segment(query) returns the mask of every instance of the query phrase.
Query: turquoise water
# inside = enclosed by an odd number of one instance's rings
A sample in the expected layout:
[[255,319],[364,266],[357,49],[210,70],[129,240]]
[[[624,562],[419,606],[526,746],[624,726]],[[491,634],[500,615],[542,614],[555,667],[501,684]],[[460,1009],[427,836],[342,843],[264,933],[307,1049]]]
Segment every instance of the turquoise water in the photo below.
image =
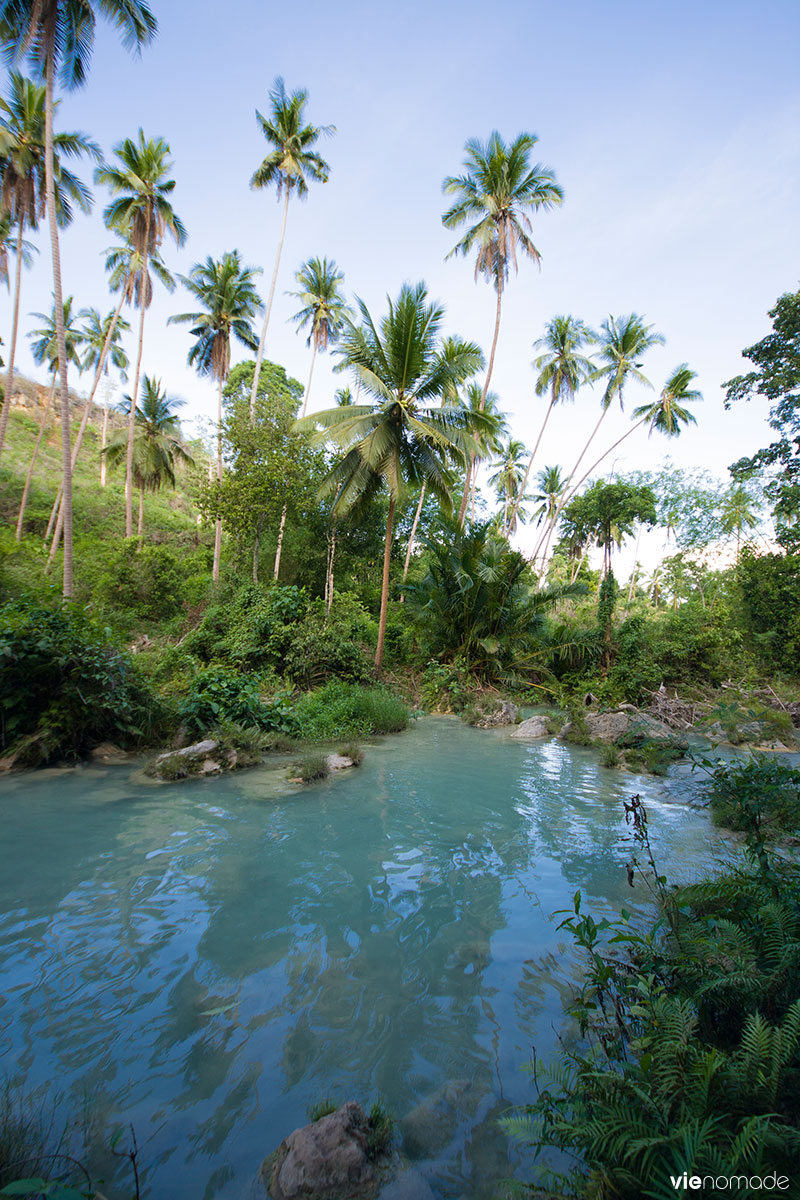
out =
[[361,769],[305,789],[284,783],[285,772],[269,769],[164,787],[146,783],[130,768],[89,767],[6,778],[0,784],[3,867],[0,875],[0,1056],[3,1070],[31,1089],[50,1083],[73,1111],[87,1109],[97,1143],[120,1121],[135,1124],[147,1197],[238,1200],[258,1193],[254,1180],[262,1160],[321,1097],[385,1100],[401,1122],[407,1155],[436,1197],[489,1197],[496,1180],[526,1167],[495,1126],[496,1116],[532,1094],[525,1062],[552,1057],[563,1021],[561,968],[572,952],[550,916],[580,888],[594,913],[613,912],[637,899],[628,887],[623,866],[629,855],[621,799],[638,790],[649,800],[652,838],[659,862],[673,877],[692,878],[720,846],[706,814],[678,802],[659,780],[601,769],[594,751],[510,740],[506,731],[477,731],[449,718],[424,718],[408,733],[369,747]]

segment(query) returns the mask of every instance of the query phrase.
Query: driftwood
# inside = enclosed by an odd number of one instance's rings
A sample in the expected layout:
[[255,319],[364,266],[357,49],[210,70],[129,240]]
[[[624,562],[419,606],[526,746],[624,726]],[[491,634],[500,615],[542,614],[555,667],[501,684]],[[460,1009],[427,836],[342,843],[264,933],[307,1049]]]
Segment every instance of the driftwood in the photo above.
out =
[[665,724],[673,728],[686,731],[693,727],[701,710],[700,706],[684,701],[679,698],[676,690],[670,695],[663,682],[656,691],[650,693],[651,697],[648,711]]

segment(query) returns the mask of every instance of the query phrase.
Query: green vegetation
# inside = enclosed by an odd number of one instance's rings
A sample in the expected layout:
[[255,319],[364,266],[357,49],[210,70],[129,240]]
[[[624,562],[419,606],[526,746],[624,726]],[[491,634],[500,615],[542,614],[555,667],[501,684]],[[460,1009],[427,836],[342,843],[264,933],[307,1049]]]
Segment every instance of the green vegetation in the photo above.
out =
[[568,1007],[580,1028],[584,1044],[567,1054],[547,1079],[537,1078],[537,1099],[503,1123],[510,1133],[535,1146],[539,1157],[551,1146],[579,1160],[575,1167],[558,1171],[542,1166],[531,1186],[534,1194],[603,1200],[645,1197],[660,1200],[675,1192],[669,1176],[759,1176],[752,1188],[740,1182],[733,1195],[761,1195],[761,1177],[777,1174],[792,1178],[800,1152],[800,866],[768,851],[761,819],[760,787],[772,796],[763,805],[774,814],[779,778],[762,764],[720,770],[713,787],[726,789],[727,812],[747,834],[747,862],[685,888],[669,888],[650,854],[645,808],[637,795],[624,807],[634,829],[636,853],[629,870],[656,894],[661,910],[657,920],[637,927],[623,909],[620,919],[596,921],[582,910],[580,892],[562,923],[587,961],[585,981]]
[[386,688],[355,685],[332,680],[322,688],[304,695],[293,709],[299,736],[308,740],[331,741],[343,738],[353,738],[398,732],[406,728],[409,720],[409,711],[406,705]]
[[318,753],[307,753],[300,760],[293,764],[292,769],[293,776],[305,783],[311,783],[326,778],[330,772],[326,756]]
[[800,771],[779,760],[762,755],[755,755],[748,760],[718,764],[711,769],[710,797],[712,813],[716,822],[729,828],[745,832],[753,830],[765,837],[785,834],[800,835]]

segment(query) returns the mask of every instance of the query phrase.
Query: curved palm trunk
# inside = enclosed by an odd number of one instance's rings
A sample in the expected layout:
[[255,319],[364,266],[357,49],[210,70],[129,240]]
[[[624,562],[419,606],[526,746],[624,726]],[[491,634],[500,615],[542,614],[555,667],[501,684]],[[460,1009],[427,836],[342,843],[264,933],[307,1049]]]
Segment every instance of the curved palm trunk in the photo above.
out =
[[577,484],[568,495],[567,502],[575,496],[578,490],[605,458],[610,454],[628,437],[633,433],[643,424],[649,419],[645,416],[632,426],[594,462],[587,472],[583,475]]
[[15,540],[20,542],[29,492],[34,470],[55,390],[56,376],[54,375],[52,384],[49,390],[42,414],[37,435],[29,466],[21,499],[15,534]]
[[255,406],[261,365],[263,358],[267,332],[275,290],[279,266],[285,235],[288,213],[290,190],[287,185],[280,238],[278,246],[262,332],[259,342],[250,399],[250,425],[255,424]]
[[273,572],[273,579],[277,581],[279,574],[284,534],[287,512],[287,505],[285,502],[282,509],[281,518],[279,528]]
[[47,48],[46,57],[45,148],[45,184],[52,253],[56,334],[60,385],[62,444],[63,504],[64,518],[63,525],[64,547],[62,592],[64,599],[71,600],[73,595],[73,549],[71,437],[67,361],[59,239],[55,201],[53,127],[54,103],[54,61],[55,49],[52,44]]
[[512,503],[511,513],[508,522],[509,529],[513,525],[523,496],[524,496],[534,461],[556,399],[554,394],[550,401],[533,450],[530,457],[521,486]]
[[104,411],[101,436],[101,464],[100,481],[101,487],[105,488],[107,481],[107,465],[106,461],[105,450],[107,443],[107,432],[109,412],[107,405],[108,395],[106,397],[106,407],[104,407]]
[[391,551],[392,541],[393,524],[395,509],[395,497],[390,495],[385,541],[378,637],[374,667],[375,675],[381,672],[387,616]]
[[131,409],[129,417],[126,457],[125,495],[126,513],[126,537],[131,537],[133,532],[132,502],[133,482],[133,464],[135,433],[135,418],[139,392],[139,386],[143,349],[144,326],[147,303],[147,276],[149,253],[150,227],[151,213],[148,205],[146,221],[144,247],[141,278],[142,284],[139,290],[141,309],[139,337],[133,389],[131,395]]
[[405,583],[409,570],[411,557],[414,549],[416,533],[425,497],[426,489],[426,482],[423,482],[417,507],[412,525],[403,569],[402,582]]
[[[141,541],[143,529],[144,490],[144,485],[142,484],[139,490],[138,517],[137,530],[137,539]],[[141,548],[140,545],[137,550]]]
[[317,353],[317,346],[316,339],[314,339],[312,353],[311,364],[307,383],[304,396],[301,417],[305,417],[308,399],[310,394],[310,390],[316,355]]
[[0,455],[2,452],[10,410],[14,379],[14,368],[16,344],[18,334],[22,265],[23,221],[21,216],[19,222],[16,252],[17,256],[15,282],[15,293],[11,337],[9,349],[9,363],[2,409],[0,413]]
[[[218,487],[217,496],[217,503],[219,506],[220,492],[223,476],[222,443],[222,401],[223,379],[221,374],[218,383],[218,419],[217,442],[217,455],[216,474]],[[214,583],[219,581],[220,571],[222,522],[218,507],[215,525],[215,535],[212,577]]]
[[[83,440],[100,380],[102,376],[114,331],[118,321],[124,301],[124,292],[116,310],[103,346],[90,393],[85,406],[71,458],[71,469],[74,473]],[[63,526],[62,495],[62,488],[59,487],[48,524],[45,540],[49,537],[55,515],[58,511],[58,517],[49,554],[49,562],[52,562],[59,545]],[[101,484],[105,487],[105,459],[103,455]],[[105,446],[105,431],[107,423],[107,409],[104,414],[103,450]]]
[[[493,339],[488,367],[480,402],[480,412],[484,411],[486,398],[488,391],[494,364],[500,326],[503,285],[502,273],[498,277],[496,318]],[[461,505],[459,512],[459,525],[463,527],[466,510],[471,487],[471,482],[474,468],[475,456],[473,453],[470,458]]]

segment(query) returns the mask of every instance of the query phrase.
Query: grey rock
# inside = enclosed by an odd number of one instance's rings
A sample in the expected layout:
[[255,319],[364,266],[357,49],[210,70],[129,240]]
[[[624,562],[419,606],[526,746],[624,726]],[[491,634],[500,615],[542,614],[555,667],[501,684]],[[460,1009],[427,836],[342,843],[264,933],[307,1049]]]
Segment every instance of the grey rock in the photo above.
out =
[[114,744],[109,742],[104,742],[90,750],[90,759],[113,765],[125,764],[128,760],[128,756],[126,752]]
[[261,1176],[273,1200],[358,1200],[378,1195],[379,1178],[366,1153],[368,1120],[360,1105],[352,1101],[345,1104],[335,1112],[293,1132],[263,1164]]
[[354,761],[349,757],[333,753],[326,756],[326,761],[329,772],[334,772],[350,768],[354,766]]
[[516,705],[509,701],[502,701],[491,711],[483,714],[475,724],[477,728],[491,728],[516,724],[519,717],[519,711]]
[[512,738],[523,740],[533,740],[549,736],[549,732],[547,723],[547,719],[543,716],[538,715],[529,718],[521,722],[511,733]]

